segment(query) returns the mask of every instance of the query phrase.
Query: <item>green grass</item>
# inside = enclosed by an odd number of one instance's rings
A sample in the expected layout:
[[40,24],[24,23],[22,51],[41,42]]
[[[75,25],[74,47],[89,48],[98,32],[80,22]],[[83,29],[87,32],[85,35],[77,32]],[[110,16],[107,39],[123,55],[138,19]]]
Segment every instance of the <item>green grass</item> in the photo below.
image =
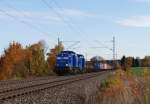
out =
[[145,71],[147,71],[146,74],[147,72],[150,77],[150,67],[133,67],[132,69],[133,75],[135,75],[141,77],[144,75]]

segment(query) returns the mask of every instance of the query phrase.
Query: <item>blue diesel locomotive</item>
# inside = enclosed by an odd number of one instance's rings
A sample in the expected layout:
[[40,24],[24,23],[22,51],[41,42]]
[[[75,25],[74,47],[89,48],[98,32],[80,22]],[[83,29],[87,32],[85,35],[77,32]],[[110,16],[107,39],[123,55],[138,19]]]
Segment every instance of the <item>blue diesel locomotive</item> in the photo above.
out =
[[66,73],[68,74],[73,73],[73,74],[81,72],[80,73],[87,71],[85,72],[94,72],[101,71],[105,69],[105,70],[107,69],[111,69],[113,68],[109,65],[103,62],[104,60],[103,58],[99,57],[94,57],[90,60],[92,61],[87,61],[87,63],[83,55],[79,54],[74,53],[76,52],[70,51],[63,51],[57,55],[56,64],[56,68],[55,70],[57,74],[66,74]]
[[83,72],[85,68],[85,59],[83,55],[77,54],[75,52],[71,51],[62,51],[61,53],[57,55],[56,64],[56,72],[59,73],[72,73]]

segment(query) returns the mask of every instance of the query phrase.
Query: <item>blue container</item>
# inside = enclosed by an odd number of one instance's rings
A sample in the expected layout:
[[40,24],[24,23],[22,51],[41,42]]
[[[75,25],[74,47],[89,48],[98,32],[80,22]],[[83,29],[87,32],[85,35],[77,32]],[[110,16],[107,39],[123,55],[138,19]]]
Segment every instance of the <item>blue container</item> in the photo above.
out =
[[94,70],[96,71],[100,71],[101,67],[101,64],[99,62],[95,62],[94,65]]

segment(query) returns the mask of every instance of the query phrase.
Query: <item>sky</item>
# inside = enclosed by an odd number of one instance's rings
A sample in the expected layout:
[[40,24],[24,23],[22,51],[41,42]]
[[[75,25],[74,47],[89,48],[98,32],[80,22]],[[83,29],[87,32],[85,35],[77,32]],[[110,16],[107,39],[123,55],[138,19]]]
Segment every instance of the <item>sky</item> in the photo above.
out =
[[[142,58],[146,55],[150,55],[150,46],[149,48],[150,40],[150,0],[0,0],[0,54],[3,54],[3,50],[8,47],[9,43],[13,41],[16,41],[20,43],[24,46],[35,43],[41,40],[45,40],[49,50],[57,44],[57,38],[59,37],[62,42],[67,50],[72,50],[78,53],[84,54],[88,58],[98,55],[103,57],[106,59],[112,59],[112,51],[110,50],[112,47],[112,39],[115,35],[116,43],[116,50],[117,58],[120,58],[124,55],[129,56],[140,57]],[[67,42],[71,40],[73,42]],[[107,46],[109,48],[103,48]]]

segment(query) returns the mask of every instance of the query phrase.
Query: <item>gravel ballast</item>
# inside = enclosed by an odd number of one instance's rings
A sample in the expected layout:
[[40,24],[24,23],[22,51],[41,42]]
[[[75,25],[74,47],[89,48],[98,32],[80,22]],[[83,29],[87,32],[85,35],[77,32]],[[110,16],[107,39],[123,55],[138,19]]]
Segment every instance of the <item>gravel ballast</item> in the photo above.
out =
[[[105,74],[92,78],[80,81],[65,85],[59,86],[54,88],[50,88],[45,90],[42,90],[38,92],[36,92],[29,94],[16,97],[5,101],[1,101],[0,104],[86,104],[90,102],[87,102],[91,95],[97,91],[100,84],[101,80],[106,79],[109,74],[110,73],[105,73]],[[94,104],[94,101],[90,103],[93,104]]]

